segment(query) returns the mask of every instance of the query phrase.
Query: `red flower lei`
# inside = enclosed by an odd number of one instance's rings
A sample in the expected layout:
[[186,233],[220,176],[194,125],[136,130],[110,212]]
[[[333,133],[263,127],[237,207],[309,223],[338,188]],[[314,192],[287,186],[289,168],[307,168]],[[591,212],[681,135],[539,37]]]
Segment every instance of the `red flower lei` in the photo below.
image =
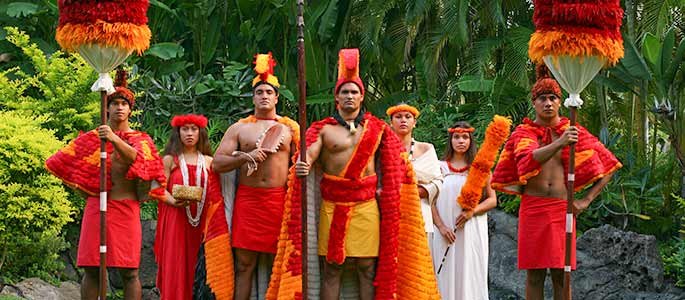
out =
[[457,168],[453,167],[451,163],[448,161],[446,161],[448,166],[449,170],[455,173],[461,173],[465,172],[470,168],[470,164],[465,166],[461,168]]

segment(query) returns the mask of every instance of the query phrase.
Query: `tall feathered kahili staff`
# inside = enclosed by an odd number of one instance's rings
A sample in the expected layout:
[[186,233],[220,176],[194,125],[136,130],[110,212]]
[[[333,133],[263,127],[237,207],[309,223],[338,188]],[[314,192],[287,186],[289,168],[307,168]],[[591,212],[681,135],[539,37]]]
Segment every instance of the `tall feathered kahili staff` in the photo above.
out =
[[[579,95],[603,66],[611,66],[617,63],[624,53],[622,36],[620,30],[623,14],[619,0],[584,0],[576,1],[554,0],[535,0],[533,21],[536,27],[529,44],[529,56],[536,63],[545,63],[559,83],[570,94],[563,104],[569,109],[570,126],[576,126],[576,109],[581,107],[583,102]],[[566,218],[566,233],[564,297],[570,300],[571,248],[573,225],[573,209],[575,176],[575,144],[571,144],[569,151],[569,163],[567,179],[568,200]]]
[[[149,4],[148,0],[91,0],[87,1],[71,0],[58,0],[59,22],[56,34],[56,40],[65,51],[79,53],[99,74],[99,78],[91,87],[92,91],[101,93],[101,125],[107,124],[106,103],[107,95],[116,92],[109,73],[117,67],[133,52],[140,54],[149,47],[151,32],[147,25],[147,11]],[[106,141],[102,138],[100,149],[100,276],[99,292],[100,299],[106,299],[106,212],[107,208],[106,175]]]

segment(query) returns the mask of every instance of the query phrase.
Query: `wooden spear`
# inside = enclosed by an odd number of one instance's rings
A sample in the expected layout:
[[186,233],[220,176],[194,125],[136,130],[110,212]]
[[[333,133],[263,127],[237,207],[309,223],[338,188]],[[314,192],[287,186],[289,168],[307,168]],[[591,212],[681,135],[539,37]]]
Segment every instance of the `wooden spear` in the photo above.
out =
[[[304,30],[304,0],[297,0],[297,39],[298,61],[298,88],[299,92],[298,103],[298,121],[300,129],[300,160],[307,162],[306,153],[306,96],[305,59]],[[301,248],[302,270],[302,299],[306,300],[308,293],[308,281],[307,277],[308,255],[308,229],[307,214],[308,210],[307,203],[307,178],[301,178],[301,221],[302,227],[301,231],[302,237]]]

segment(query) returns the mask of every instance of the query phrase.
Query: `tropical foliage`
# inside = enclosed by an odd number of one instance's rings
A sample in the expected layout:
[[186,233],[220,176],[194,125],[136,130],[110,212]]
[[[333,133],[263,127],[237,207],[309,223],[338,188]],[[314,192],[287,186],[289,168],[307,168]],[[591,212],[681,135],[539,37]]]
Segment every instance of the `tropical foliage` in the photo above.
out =
[[[418,139],[433,142],[437,149],[444,149],[446,139],[445,128],[457,120],[468,120],[479,129],[476,135],[481,136],[486,125],[495,113],[511,116],[515,124],[532,113],[529,103],[529,86],[534,81],[533,68],[527,57],[528,41],[533,30],[531,1],[499,0],[328,0],[308,1],[305,13],[306,28],[305,33],[308,120],[329,116],[333,108],[331,91],[334,83],[338,48],[359,46],[362,56],[362,77],[367,85],[366,108],[381,116],[388,105],[405,100],[423,109],[416,135]],[[603,140],[625,165],[588,211],[579,218],[581,231],[606,222],[622,228],[655,235],[666,245],[664,255],[667,266],[682,266],[684,210],[677,199],[685,197],[685,96],[685,29],[684,2],[680,0],[624,0],[625,15],[622,30],[625,42],[626,56],[616,67],[603,71],[582,94],[585,104],[580,111],[580,122]],[[283,84],[278,111],[293,118],[296,113],[296,1],[151,0],[148,15],[153,36],[152,47],[143,56],[130,58],[126,65],[134,76],[131,86],[138,92],[138,111],[134,118],[139,126],[153,135],[158,146],[162,146],[168,136],[168,120],[173,114],[191,112],[209,115],[212,141],[215,145],[228,125],[251,111],[250,68],[254,53],[272,51],[277,59],[276,74]],[[0,32],[0,109],[25,112],[48,117],[41,127],[54,129],[59,139],[69,139],[78,131],[92,128],[96,122],[97,95],[88,92],[88,87],[95,77],[79,58],[58,52],[53,37],[58,13],[53,0],[23,0],[0,4],[0,21],[30,34],[32,43],[11,28]],[[517,210],[517,199],[502,197],[501,206],[512,212]],[[671,276],[685,278],[683,272],[670,272]]]

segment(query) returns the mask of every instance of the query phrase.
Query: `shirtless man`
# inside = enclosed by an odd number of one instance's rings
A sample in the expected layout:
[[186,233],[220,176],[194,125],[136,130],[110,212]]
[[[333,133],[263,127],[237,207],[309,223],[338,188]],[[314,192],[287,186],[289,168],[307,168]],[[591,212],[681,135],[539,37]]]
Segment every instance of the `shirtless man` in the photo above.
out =
[[[394,218],[390,216],[390,208],[384,209],[392,195],[399,195],[399,185],[389,185],[392,176],[397,176],[395,182],[399,183],[402,173],[394,174],[389,168],[400,161],[399,154],[401,146],[397,137],[385,123],[368,113],[363,114],[364,86],[359,76],[358,65],[359,53],[357,49],[342,49],[340,55],[339,77],[335,90],[336,111],[332,117],[313,123],[307,132],[307,141],[316,140],[307,147],[307,162],[296,162],[296,175],[307,176],[311,165],[317,162],[324,174],[320,184],[322,200],[320,214],[318,254],[324,258],[323,278],[321,296],[322,300],[339,299],[343,265],[353,265],[359,278],[359,297],[363,300],[388,293],[388,289],[383,280],[375,277],[376,258],[379,256],[378,271],[379,275],[384,270],[396,268],[396,254],[386,261],[384,257],[379,257],[386,245],[393,238],[390,224]],[[376,167],[381,169],[383,186],[377,201],[377,184],[379,179],[376,175]],[[378,284],[374,292],[374,278]],[[397,146],[395,150],[390,150],[391,145]],[[392,164],[386,160],[396,160]],[[383,214],[382,219],[379,205]]]
[[[544,299],[543,290],[547,269],[550,269],[554,292],[554,299],[563,299],[563,291],[565,244],[565,216],[567,199],[566,175],[568,171],[568,146],[576,142],[575,192],[591,185],[582,198],[573,202],[574,216],[586,209],[610,180],[612,175],[622,164],[593,136],[582,126],[569,126],[569,120],[558,115],[561,102],[561,90],[557,82],[549,76],[544,67],[538,67],[538,80],[532,90],[532,102],[537,116],[534,121],[527,119],[515,129],[506,145],[493,175],[492,187],[497,190],[521,195],[521,204],[519,212],[518,268],[527,270],[526,299]],[[574,223],[572,245],[571,266],[575,270],[575,225]]]
[[[260,253],[276,254],[278,236],[280,231],[290,158],[296,146],[292,144],[293,133],[299,129],[294,121],[276,114],[276,107],[279,95],[279,81],[273,74],[273,60],[270,53],[258,55],[255,62],[258,75],[253,82],[253,93],[254,115],[239,121],[228,128],[215,155],[212,165],[213,170],[218,173],[225,173],[239,168],[239,183],[236,193],[232,226],[232,246],[234,247],[237,266],[235,277],[235,299],[249,299],[252,285],[252,278]],[[284,126],[281,145],[276,152],[257,147],[257,142],[265,131],[273,126]]]
[[[88,195],[84,212],[78,250],[77,265],[84,268],[85,272],[81,288],[82,299],[97,299],[99,287],[100,204],[97,195],[99,191],[99,153],[100,139],[104,139],[108,142],[107,159],[111,161],[111,171],[108,177],[107,226],[107,266],[118,268],[123,281],[125,299],[141,299],[142,293],[141,284],[138,275],[142,235],[140,219],[140,210],[138,188],[141,182],[156,181],[158,186],[166,182],[162,162],[151,138],[143,132],[132,130],[129,126],[129,117],[135,100],[132,92],[126,88],[125,74],[118,73],[116,91],[107,98],[108,125],[101,125],[97,129],[79,136],[66,147],[47,160],[46,165],[50,171],[69,185]],[[150,192],[150,196],[163,199],[163,186]],[[98,158],[97,162],[92,160],[93,155]]]

